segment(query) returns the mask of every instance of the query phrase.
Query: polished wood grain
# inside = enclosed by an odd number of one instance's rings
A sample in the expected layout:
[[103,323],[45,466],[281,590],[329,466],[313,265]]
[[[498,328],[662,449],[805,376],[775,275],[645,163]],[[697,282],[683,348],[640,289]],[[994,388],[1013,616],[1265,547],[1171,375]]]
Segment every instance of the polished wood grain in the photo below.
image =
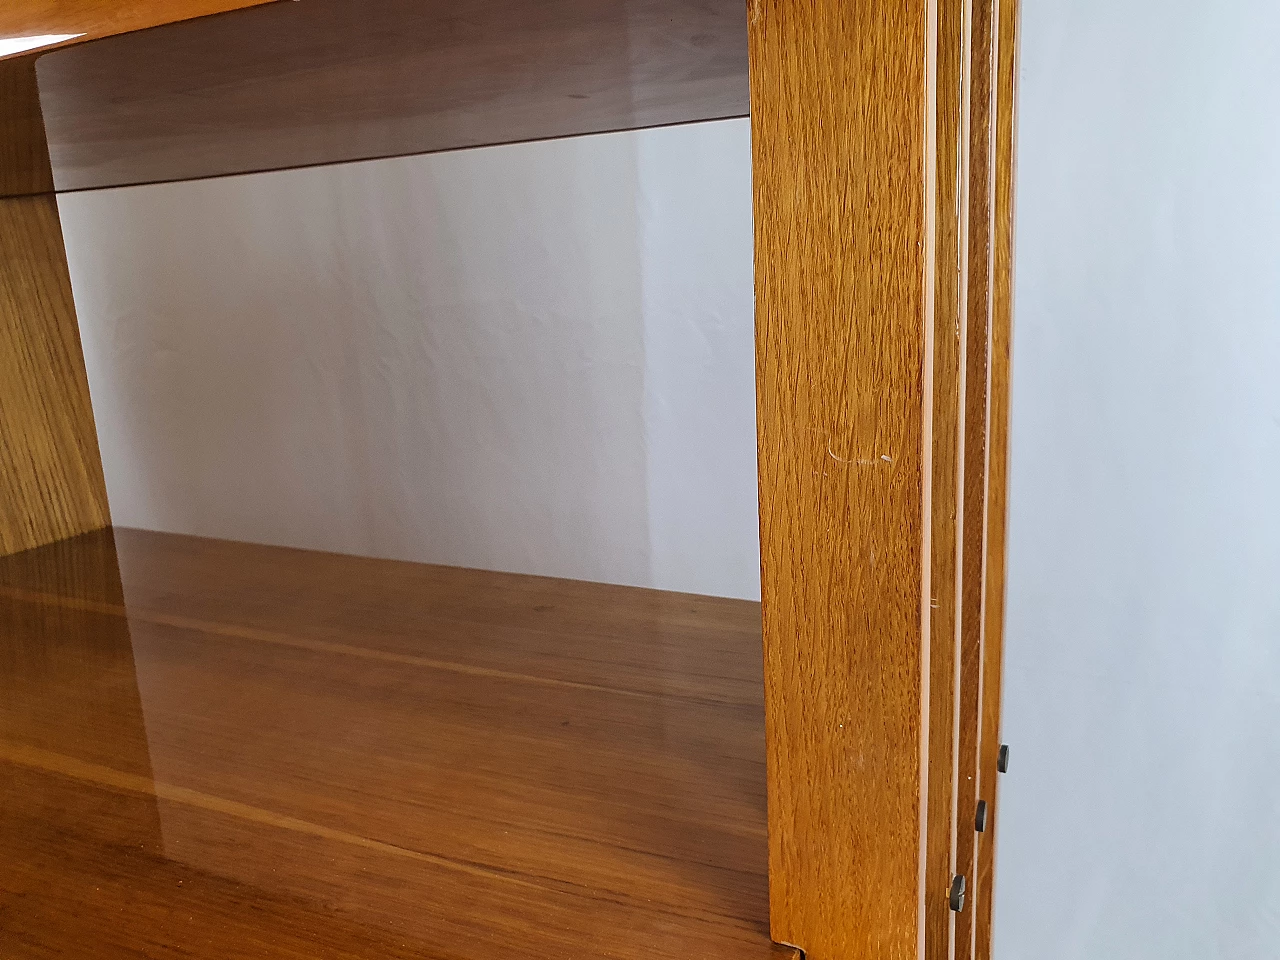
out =
[[0,556],[105,526],[110,521],[106,493],[56,203],[52,195],[0,200],[0,409],[0,504]]
[[41,57],[39,74],[57,187],[68,190],[223,175],[745,115],[748,111],[746,20],[742,0],[461,0],[310,0],[269,6],[87,44]]
[[46,193],[53,191],[53,182],[38,95],[34,57],[0,61],[0,198]]
[[757,313],[757,363],[766,711],[768,729],[771,923],[774,939],[800,946],[810,960],[917,957],[922,946],[923,850],[929,610],[928,583],[933,255],[933,33],[928,2],[792,5],[782,0],[758,0],[749,7]]
[[976,914],[979,908],[977,835],[974,825],[978,801],[984,798],[979,762],[982,740],[982,722],[987,543],[988,441],[990,409],[991,293],[992,278],[994,63],[999,0],[972,0],[970,110],[968,173],[968,224],[966,286],[966,377],[964,411],[964,452],[961,619],[960,732],[959,736],[957,870],[969,880],[966,908],[957,915],[955,929],[956,957],[965,960],[973,957]]
[[6,0],[0,11],[0,37],[28,37],[58,35],[79,35],[71,43],[143,29],[180,20],[208,15],[274,1],[270,0]]
[[49,190],[49,165],[30,58],[0,61],[0,181],[7,196],[0,199],[0,505],[0,556],[103,527],[109,522],[107,499],[56,203]]
[[960,659],[960,605],[962,469],[962,401],[965,395],[965,302],[962,283],[968,210],[963,201],[965,194],[969,107],[965,82],[969,52],[970,0],[942,0],[938,6],[937,97],[936,291],[934,303],[934,345],[929,746],[925,895],[925,960],[948,960],[953,954],[954,916],[948,900],[956,863],[957,779],[959,716],[957,708]]
[[989,471],[983,705],[980,775],[990,814],[987,830],[980,836],[975,941],[975,956],[980,960],[992,959],[994,866],[996,834],[999,822],[998,769],[1004,646],[1011,369],[1012,365],[1015,142],[1018,52],[1019,0],[1000,0],[995,134],[994,255],[992,310],[990,467]]
[[[6,956],[363,957],[782,957],[767,936],[764,742],[758,604],[668,593],[347,557],[120,530],[99,532],[0,560],[0,620],[9,632],[0,665],[0,852],[0,953]],[[74,578],[57,573],[79,565],[89,572]]]
[[[15,602],[10,594],[0,592],[0,692],[0,740],[34,749],[69,752],[85,762],[109,763],[129,775],[149,775],[150,763],[128,619],[105,613],[92,614],[59,602]],[[10,590],[19,571],[29,589],[54,598],[93,598],[106,608],[121,609],[125,598],[109,532],[102,531],[71,541],[76,547],[51,546],[0,558],[0,590]]]

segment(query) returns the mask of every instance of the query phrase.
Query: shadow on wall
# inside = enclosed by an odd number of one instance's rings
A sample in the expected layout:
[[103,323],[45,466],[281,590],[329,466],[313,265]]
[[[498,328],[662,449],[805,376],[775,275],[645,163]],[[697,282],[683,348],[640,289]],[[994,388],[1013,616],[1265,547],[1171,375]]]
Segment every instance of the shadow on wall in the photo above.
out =
[[63,195],[60,207],[114,516],[121,525],[388,557],[753,598],[759,595],[754,429],[749,137],[747,120],[734,121],[194,182]]

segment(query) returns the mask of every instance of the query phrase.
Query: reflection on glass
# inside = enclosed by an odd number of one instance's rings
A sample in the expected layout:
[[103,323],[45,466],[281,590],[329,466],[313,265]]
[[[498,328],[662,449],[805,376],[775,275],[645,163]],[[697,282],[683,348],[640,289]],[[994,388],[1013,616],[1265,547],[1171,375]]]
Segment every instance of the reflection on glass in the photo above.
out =
[[84,36],[83,32],[75,34],[46,35],[0,38],[0,59],[17,54],[58,44]]

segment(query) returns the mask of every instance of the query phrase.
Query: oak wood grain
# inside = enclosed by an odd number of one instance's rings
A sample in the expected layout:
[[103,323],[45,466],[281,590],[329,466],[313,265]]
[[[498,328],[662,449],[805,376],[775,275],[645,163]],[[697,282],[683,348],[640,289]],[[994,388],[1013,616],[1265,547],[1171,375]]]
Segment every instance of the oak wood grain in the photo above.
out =
[[87,44],[41,57],[39,72],[56,182],[60,190],[187,179],[748,115],[746,19],[742,0],[380,0],[309,0],[252,9]]
[[948,899],[956,864],[958,705],[960,655],[960,506],[962,502],[962,406],[965,372],[965,306],[962,281],[968,210],[964,203],[969,109],[966,93],[970,0],[942,0],[938,8],[937,98],[936,293],[934,304],[934,353],[930,675],[928,805],[926,833],[925,960],[947,960],[953,953],[954,917]]
[[46,193],[53,191],[53,182],[38,95],[34,57],[0,61],[0,198]]
[[959,737],[957,871],[968,878],[966,908],[955,917],[955,954],[958,960],[972,959],[975,941],[974,918],[979,907],[977,834],[974,825],[978,801],[983,797],[979,759],[983,735],[982,722],[987,543],[988,441],[990,409],[991,294],[992,279],[994,64],[999,0],[972,0],[968,184],[968,225],[966,285],[966,371],[964,413],[964,454],[961,617],[960,733]]
[[933,29],[928,2],[843,4],[829,0],[804,5],[755,0],[749,10],[756,257],[758,417],[769,804],[771,930],[775,939],[800,946],[811,960],[916,958],[922,949],[929,562],[933,249]]
[[45,195],[0,200],[0,409],[0,504],[0,556],[106,526],[110,522],[105,486],[55,198]]
[[[28,957],[93,956],[514,958],[795,957],[767,938],[764,745],[758,604],[118,530],[102,531],[0,560],[0,620],[9,632],[0,662],[0,786],[0,952]],[[96,569],[118,563],[120,587]],[[77,578],[57,572],[79,564],[91,569]]]
[[30,57],[0,61],[0,194],[0,202],[0,504],[0,556],[102,527],[109,522],[105,488],[55,198],[46,192],[52,187],[33,65]]
[[992,306],[990,465],[989,469],[982,737],[979,773],[990,812],[987,829],[979,839],[975,956],[980,960],[992,960],[996,830],[999,823],[998,770],[1004,647],[1011,367],[1012,359],[1015,200],[1014,196],[1019,0],[1000,0],[995,123],[994,264]]
[[80,35],[59,46],[151,27],[179,20],[203,16],[274,1],[270,0],[6,0],[0,11],[0,37],[28,37],[58,35]]

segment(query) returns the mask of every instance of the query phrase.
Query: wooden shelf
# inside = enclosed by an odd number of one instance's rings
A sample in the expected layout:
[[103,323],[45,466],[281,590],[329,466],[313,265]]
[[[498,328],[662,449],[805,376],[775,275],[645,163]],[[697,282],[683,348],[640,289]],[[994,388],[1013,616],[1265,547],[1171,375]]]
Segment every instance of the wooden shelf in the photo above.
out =
[[759,608],[752,603],[118,530],[91,534],[0,560],[0,687],[0,954],[25,956],[342,957],[783,957],[793,952],[770,944],[767,927],[764,746]]
[[746,12],[742,0],[542,0],[303,0],[297,3],[276,3],[122,35],[51,52],[39,59],[40,92],[57,190],[75,190],[269,170],[748,115]]

